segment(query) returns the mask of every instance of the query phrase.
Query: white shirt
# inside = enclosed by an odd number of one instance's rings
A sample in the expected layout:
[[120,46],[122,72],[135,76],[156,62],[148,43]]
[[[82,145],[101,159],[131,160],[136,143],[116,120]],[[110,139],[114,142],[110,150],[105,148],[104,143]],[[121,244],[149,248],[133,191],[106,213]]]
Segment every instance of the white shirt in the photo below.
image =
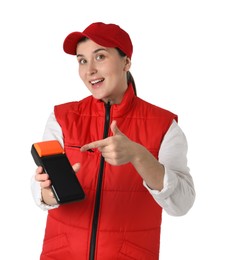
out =
[[[187,141],[183,132],[175,120],[173,121],[162,142],[159,152],[159,162],[165,167],[164,184],[164,188],[160,191],[152,190],[143,182],[144,185],[156,201],[169,215],[178,216],[186,214],[193,204],[195,199],[195,191],[192,177],[190,174],[190,170],[187,165]],[[56,120],[54,113],[51,113],[46,125],[43,137],[43,141],[48,140],[58,140],[61,144],[64,147],[62,131],[60,126]],[[33,175],[31,185],[33,197],[37,205],[44,210],[49,210],[57,207],[60,205],[52,206],[44,204],[41,199],[41,190],[39,182],[36,182]]]

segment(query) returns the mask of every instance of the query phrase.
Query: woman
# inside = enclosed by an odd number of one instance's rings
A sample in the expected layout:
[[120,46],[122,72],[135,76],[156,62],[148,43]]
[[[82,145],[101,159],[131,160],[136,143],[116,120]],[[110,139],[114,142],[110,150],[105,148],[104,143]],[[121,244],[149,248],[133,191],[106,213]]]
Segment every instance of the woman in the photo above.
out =
[[186,214],[193,205],[195,198],[195,192],[192,178],[187,165],[187,144],[185,136],[177,123],[177,116],[171,112],[151,104],[137,97],[135,85],[130,71],[133,48],[129,35],[116,24],[93,23],[82,32],[74,32],[68,35],[64,42],[64,51],[69,54],[77,56],[79,67],[79,76],[91,93],[89,97],[77,102],[71,102],[55,106],[54,111],[48,120],[44,134],[44,140],[56,139],[60,141],[67,155],[86,194],[86,198],[81,201],[58,206],[50,187],[51,183],[48,176],[41,167],[37,168],[33,184],[33,193],[36,203],[42,208],[48,210],[48,215],[41,259],[45,260],[50,259],[77,259],[81,260],[96,259],[142,259],[155,260],[159,259],[159,250],[162,208],[170,215],[177,216]]

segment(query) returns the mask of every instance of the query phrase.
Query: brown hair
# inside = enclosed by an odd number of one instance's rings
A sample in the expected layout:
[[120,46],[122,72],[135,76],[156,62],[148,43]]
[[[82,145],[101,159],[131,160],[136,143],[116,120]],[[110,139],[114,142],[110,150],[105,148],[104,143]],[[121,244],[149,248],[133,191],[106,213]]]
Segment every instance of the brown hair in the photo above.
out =
[[[129,84],[131,83],[135,94],[137,97],[137,93],[135,81],[130,71],[127,71],[127,83]],[[123,52],[118,48],[116,48],[118,52],[121,57],[125,57],[127,55]]]

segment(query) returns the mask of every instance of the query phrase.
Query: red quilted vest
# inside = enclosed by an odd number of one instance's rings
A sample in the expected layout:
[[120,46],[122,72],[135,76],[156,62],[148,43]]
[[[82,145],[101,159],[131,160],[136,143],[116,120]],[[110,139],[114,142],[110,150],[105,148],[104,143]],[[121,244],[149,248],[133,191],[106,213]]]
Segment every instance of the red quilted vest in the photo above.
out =
[[[128,138],[143,145],[157,158],[160,146],[164,136],[172,122],[177,116],[168,111],[148,103],[134,95],[133,89],[130,85],[120,105],[113,105],[106,110],[104,103],[90,96],[78,102],[72,102],[55,106],[55,116],[63,131],[65,150],[71,163],[80,162],[82,167],[77,174],[86,195],[85,200],[60,206],[56,209],[48,211],[48,215],[42,254],[40,259],[45,260],[101,260],[132,259],[159,260],[160,231],[162,210],[143,185],[143,180],[130,163],[120,166],[112,166],[102,160],[99,150],[94,150],[81,153],[79,148],[84,144],[104,138],[104,128],[108,127],[112,120],[116,120],[119,128]],[[107,134],[112,135],[109,128]]]

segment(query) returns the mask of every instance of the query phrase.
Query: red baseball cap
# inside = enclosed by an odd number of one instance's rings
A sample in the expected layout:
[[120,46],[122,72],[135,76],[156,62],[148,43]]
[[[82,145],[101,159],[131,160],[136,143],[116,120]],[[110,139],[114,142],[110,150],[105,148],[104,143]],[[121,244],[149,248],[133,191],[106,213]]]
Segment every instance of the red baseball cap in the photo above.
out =
[[76,55],[76,50],[78,41],[84,37],[86,37],[90,39],[100,45],[111,48],[118,48],[123,52],[130,58],[131,58],[133,50],[133,47],[129,34],[117,25],[115,24],[107,24],[100,22],[95,22],[97,23],[93,23],[86,28],[83,32],[73,32],[68,35],[65,39],[63,44],[63,48],[65,52],[72,55]]

